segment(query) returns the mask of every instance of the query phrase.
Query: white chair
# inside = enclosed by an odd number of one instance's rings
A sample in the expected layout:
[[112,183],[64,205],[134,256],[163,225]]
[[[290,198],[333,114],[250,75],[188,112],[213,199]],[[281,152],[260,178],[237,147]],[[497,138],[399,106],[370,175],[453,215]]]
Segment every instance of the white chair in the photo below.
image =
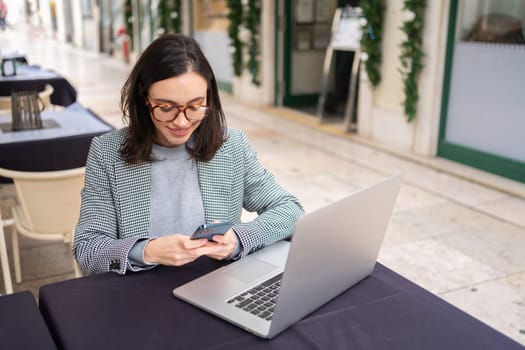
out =
[[[48,108],[52,106],[50,98],[54,91],[54,89],[52,85],[48,84],[46,84],[44,90],[39,92],[39,96],[42,101],[43,105],[43,107]],[[0,110],[5,109],[10,110],[11,108],[11,96],[0,96]]]
[[52,85],[48,84],[46,84],[44,90],[40,92],[39,91],[39,96],[41,99],[43,103],[45,108],[48,108],[52,106],[50,98],[54,91],[54,89]]
[[0,265],[2,268],[2,272],[4,284],[5,293],[10,295],[13,291],[11,276],[8,259],[5,239],[4,226],[13,225],[13,219],[9,219],[3,220],[0,212]]
[[[18,237],[19,233],[29,238],[40,240],[60,240],[67,244],[71,244],[73,231],[79,217],[81,197],[80,193],[83,186],[85,167],[67,170],[35,172],[17,171],[0,168],[0,176],[13,179],[19,204],[11,207],[12,220],[3,220],[3,226],[12,225],[12,247],[16,282],[21,283],[22,279]],[[7,256],[0,241],[0,252],[2,265],[4,272],[4,279],[8,272]],[[76,277],[82,276],[78,265],[74,261],[75,273]],[[4,268],[7,265],[7,272]]]
[[0,96],[0,110],[11,110],[11,96]]

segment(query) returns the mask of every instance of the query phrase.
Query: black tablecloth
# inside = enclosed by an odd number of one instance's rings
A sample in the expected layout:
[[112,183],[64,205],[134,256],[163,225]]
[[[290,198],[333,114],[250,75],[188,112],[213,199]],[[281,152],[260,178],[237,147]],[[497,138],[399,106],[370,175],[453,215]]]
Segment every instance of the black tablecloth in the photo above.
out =
[[[0,143],[0,167],[12,170],[29,171],[42,171],[70,169],[85,166],[90,145],[93,137],[100,135],[114,129],[96,115],[88,110],[83,110],[87,113],[90,113],[102,123],[108,125],[108,130],[101,132],[91,132],[87,131],[82,134],[71,136],[66,136],[47,139],[38,139],[27,141],[4,143]],[[0,182],[11,182],[13,181],[0,177]],[[62,113],[68,113],[66,108]]]
[[28,90],[42,91],[45,89],[45,85],[48,84],[53,85],[54,91],[50,98],[52,104],[64,106],[68,106],[76,101],[77,97],[77,90],[71,85],[69,81],[62,77],[55,77],[57,78],[52,78],[28,80],[21,80],[5,82],[0,82],[0,96],[10,96],[13,91],[30,91]]
[[172,289],[224,264],[204,257],[195,262],[179,268],[158,267],[150,271],[119,276],[113,273],[105,273],[43,286],[39,292],[39,303],[41,311],[59,348],[66,349],[246,349],[421,349],[525,349],[519,344],[381,265],[377,264],[372,275],[271,340],[260,339],[224,321],[173,297]]
[[[6,144],[0,144],[0,167],[12,170],[27,171],[43,171],[71,169],[85,166],[92,138],[99,135],[101,133],[91,133],[89,134],[58,138],[49,140],[39,140],[28,142],[21,142]],[[10,183],[13,181],[0,176],[0,183]]]
[[33,295],[28,291],[0,296],[0,349],[30,350],[39,349],[43,350],[56,348],[48,329],[40,313]]
[[28,90],[42,91],[45,89],[45,85],[48,84],[53,85],[54,91],[50,98],[52,104],[64,106],[68,106],[75,102],[77,98],[77,91],[68,80],[61,76],[57,73],[40,69],[38,66],[32,66],[28,67],[23,67],[18,69],[24,69],[25,73],[12,77],[0,77],[0,96],[10,96],[15,91],[30,91]]

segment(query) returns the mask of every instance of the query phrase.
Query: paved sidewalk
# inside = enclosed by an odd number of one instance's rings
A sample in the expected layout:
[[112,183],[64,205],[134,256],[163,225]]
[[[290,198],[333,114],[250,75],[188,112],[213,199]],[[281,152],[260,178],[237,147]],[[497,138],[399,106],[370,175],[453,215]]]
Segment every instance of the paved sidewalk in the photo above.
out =
[[[422,161],[397,155],[365,142],[352,135],[337,135],[315,126],[310,117],[287,109],[249,106],[241,103],[231,96],[225,95],[223,102],[230,127],[244,129],[257,151],[261,160],[284,186],[299,197],[308,212],[332,202],[358,189],[372,184],[394,173],[404,172],[404,181],[380,255],[379,261],[427,289],[519,342],[525,345],[525,198],[520,194],[525,192],[525,185],[497,177],[440,160]],[[78,89],[80,102],[93,110],[118,128],[122,123],[118,106],[120,89],[130,68],[119,60],[80,50],[41,36],[28,40],[24,38],[35,33],[21,29],[16,33],[7,31],[0,34],[1,50],[18,49],[26,52],[31,63],[55,69],[67,77]],[[18,291],[28,289],[36,293],[42,284],[74,277],[68,247],[50,243],[38,243],[22,240],[22,259],[24,282],[13,287]],[[14,199],[14,189],[9,185],[0,186],[0,199],[3,212]],[[471,173],[490,179],[494,185],[484,185],[468,179]],[[507,184],[501,188],[513,188],[517,191],[498,190],[497,181]],[[461,176],[450,175],[447,163]]]

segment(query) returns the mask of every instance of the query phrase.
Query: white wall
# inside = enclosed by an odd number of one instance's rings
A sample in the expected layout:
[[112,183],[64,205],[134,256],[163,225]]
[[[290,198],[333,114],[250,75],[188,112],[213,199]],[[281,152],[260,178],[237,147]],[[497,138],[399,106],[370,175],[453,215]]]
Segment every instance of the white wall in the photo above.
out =
[[74,32],[73,43],[75,47],[82,47],[83,29],[82,22],[83,24],[82,13],[82,9],[81,0],[72,0],[72,5],[73,20]]
[[[61,41],[66,41],[65,24],[65,16],[63,0],[55,0],[56,6],[56,13],[57,27],[56,38]],[[67,0],[65,1],[69,1],[71,0]]]
[[383,57],[381,69],[381,82],[375,90],[374,99],[375,97],[375,105],[386,110],[397,113],[402,113],[402,102],[404,98],[402,81],[401,76],[398,70],[399,66],[400,45],[404,38],[404,35],[400,29],[402,17],[402,0],[389,0],[386,4],[384,16],[384,20],[382,48]]
[[443,77],[445,61],[446,42],[450,1],[429,1],[426,8],[423,34],[424,68],[419,79],[419,99],[416,118],[409,124],[404,113],[402,104],[404,100],[403,81],[399,71],[400,65],[399,55],[401,43],[404,39],[404,34],[400,29],[403,20],[402,9],[402,0],[389,0],[386,4],[383,32],[383,60],[381,68],[382,80],[376,88],[372,89],[365,74],[361,75],[359,100],[358,105],[358,133],[362,136],[405,152],[429,156],[436,156],[441,108]]
[[53,33],[52,23],[51,19],[50,4],[49,0],[36,0],[39,2],[40,8],[40,13],[36,15],[38,16],[43,28],[45,29],[47,35],[51,36]]
[[[261,5],[261,18],[259,34],[260,49],[259,62],[259,77],[260,85],[257,86],[252,83],[252,77],[249,71],[244,69],[241,77],[233,77],[233,94],[243,100],[258,105],[266,105],[273,104],[274,92],[275,57],[274,42],[275,24],[274,26],[275,6],[274,1],[270,0],[262,0]],[[244,53],[245,62],[249,59],[247,49]]]
[[445,61],[450,5],[448,0],[444,1],[431,1],[427,2],[427,10],[425,16],[425,25],[423,33],[423,38],[429,38],[423,41],[423,50],[425,53],[425,68],[421,74],[419,84],[420,99],[417,107],[418,111],[417,117],[415,121],[415,126],[414,141],[412,151],[418,154],[432,156],[437,155],[437,147],[439,135],[439,128],[443,95],[442,94],[444,77]]
[[24,2],[20,0],[4,0],[5,5],[6,4],[8,12],[7,14],[7,18],[6,20],[8,25],[16,25],[19,21],[23,21],[24,19],[25,9]]
[[271,0],[262,0],[262,13],[260,33],[261,52],[260,67],[261,93],[260,102],[267,105],[272,105],[274,101],[275,81],[275,10],[275,1]]

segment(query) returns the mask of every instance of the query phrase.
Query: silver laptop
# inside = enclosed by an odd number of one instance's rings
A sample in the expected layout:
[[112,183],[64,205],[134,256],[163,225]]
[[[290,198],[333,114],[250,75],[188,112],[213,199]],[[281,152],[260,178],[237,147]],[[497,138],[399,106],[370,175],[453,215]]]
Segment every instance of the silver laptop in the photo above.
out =
[[209,312],[263,338],[271,338],[357,283],[372,273],[402,180],[402,175],[396,175],[368,188],[358,191],[339,201],[304,216],[299,219],[291,242],[280,241],[226,266],[211,272],[173,290],[174,296]]

